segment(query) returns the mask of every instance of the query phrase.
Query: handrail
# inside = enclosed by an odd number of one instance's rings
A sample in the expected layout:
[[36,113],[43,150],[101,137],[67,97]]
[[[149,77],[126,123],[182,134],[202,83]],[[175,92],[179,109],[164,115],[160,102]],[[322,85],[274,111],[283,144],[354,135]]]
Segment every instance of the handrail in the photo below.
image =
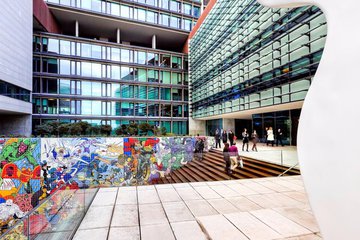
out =
[[282,173],[277,176],[280,177],[287,173],[289,171],[296,167],[299,163],[298,161],[296,164],[290,167]]

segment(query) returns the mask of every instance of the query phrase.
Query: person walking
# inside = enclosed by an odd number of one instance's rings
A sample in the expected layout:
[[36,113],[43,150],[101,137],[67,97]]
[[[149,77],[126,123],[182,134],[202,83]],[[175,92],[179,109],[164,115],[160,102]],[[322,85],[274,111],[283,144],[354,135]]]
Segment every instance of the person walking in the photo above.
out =
[[257,152],[257,146],[256,146],[258,141],[259,141],[258,135],[256,131],[257,130],[254,130],[251,136],[251,140],[253,144],[252,147],[252,151],[256,150],[255,151]]
[[274,135],[272,127],[269,127],[268,131],[267,132],[267,146],[268,144],[268,143],[272,145],[273,147],[274,145]]
[[228,138],[226,130],[223,130],[222,137],[223,142],[224,144],[227,143]]
[[239,155],[238,149],[235,142],[234,144],[233,142],[233,145],[229,147],[229,151],[230,157],[231,166],[230,169],[233,170],[237,167],[238,167],[238,160],[240,156]]
[[280,141],[281,146],[284,146],[282,139],[283,138],[283,134],[281,129],[279,128],[277,132],[276,141],[276,145],[277,147]]
[[228,136],[230,143],[230,147],[233,146],[234,140],[234,136],[235,136],[233,132],[231,131],[233,130],[229,130]]
[[229,144],[227,143],[226,142],[223,150],[223,155],[225,163],[225,170],[228,175],[230,175],[232,173],[230,168],[231,164],[229,149]]
[[242,151],[244,151],[244,147],[246,143],[246,151],[248,151],[249,143],[248,145],[249,141],[249,135],[246,128],[244,128],[244,131],[242,133],[243,140]]
[[214,148],[218,148],[218,144],[219,146],[220,149],[221,147],[221,143],[220,139],[221,139],[220,131],[217,129],[216,128],[215,135],[216,147]]
[[204,142],[205,141],[201,138],[198,138],[196,142],[195,149],[195,155],[198,160],[202,161],[203,159]]
[[265,128],[264,137],[264,144],[265,142],[268,147],[268,138],[267,140],[268,136],[267,134],[268,130],[268,127]]

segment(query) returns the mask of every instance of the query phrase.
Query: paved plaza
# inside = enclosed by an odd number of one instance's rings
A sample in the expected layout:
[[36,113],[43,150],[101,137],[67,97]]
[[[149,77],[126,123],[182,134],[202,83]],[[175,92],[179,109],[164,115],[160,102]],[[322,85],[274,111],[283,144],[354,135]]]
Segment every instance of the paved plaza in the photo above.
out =
[[79,228],[74,238],[77,240],[90,239],[132,240],[130,239],[155,240],[163,239],[194,240],[208,239],[219,240],[253,239],[260,240],[275,239],[310,240],[321,239],[318,226],[312,214],[300,175],[291,177],[277,177],[211,182],[204,182],[113,188],[103,188],[99,190]]

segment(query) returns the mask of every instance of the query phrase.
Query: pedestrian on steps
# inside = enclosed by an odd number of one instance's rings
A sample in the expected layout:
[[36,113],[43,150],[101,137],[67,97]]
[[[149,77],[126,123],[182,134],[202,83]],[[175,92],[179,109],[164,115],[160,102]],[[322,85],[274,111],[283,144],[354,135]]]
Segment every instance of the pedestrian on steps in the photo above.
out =
[[223,150],[223,156],[225,163],[225,170],[228,175],[232,175],[230,174],[232,173],[230,168],[231,164],[229,149],[229,144],[227,143],[225,143],[225,146]]

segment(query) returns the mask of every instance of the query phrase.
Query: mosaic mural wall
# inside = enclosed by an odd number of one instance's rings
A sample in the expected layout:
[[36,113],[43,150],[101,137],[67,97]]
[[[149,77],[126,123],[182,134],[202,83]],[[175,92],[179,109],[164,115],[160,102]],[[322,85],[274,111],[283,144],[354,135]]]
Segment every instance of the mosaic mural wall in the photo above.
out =
[[46,198],[60,187],[75,190],[81,188],[117,186],[156,184],[159,179],[184,165],[195,157],[197,146],[201,141],[205,153],[214,143],[213,139],[204,137],[165,137],[163,138],[44,138],[40,139],[30,138],[23,139],[19,138],[0,139],[0,226],[3,230],[14,224],[15,220],[21,218],[38,205],[40,201]]

